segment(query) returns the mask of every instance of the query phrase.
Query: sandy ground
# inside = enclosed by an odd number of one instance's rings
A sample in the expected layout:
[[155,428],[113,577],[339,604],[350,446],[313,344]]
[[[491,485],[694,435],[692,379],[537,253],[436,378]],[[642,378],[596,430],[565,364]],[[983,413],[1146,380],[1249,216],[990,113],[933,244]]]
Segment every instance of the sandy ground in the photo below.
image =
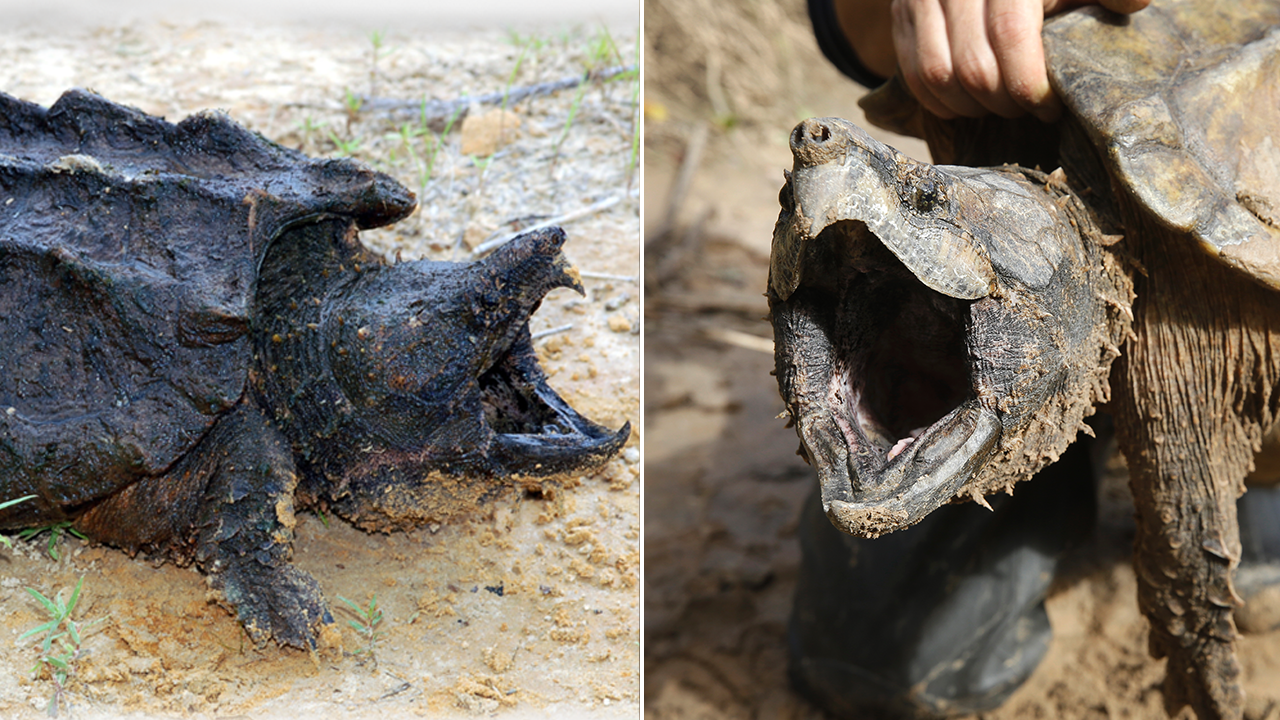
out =
[[[56,562],[45,553],[44,536],[0,554],[0,717],[41,717],[54,690],[48,674],[31,672],[39,653],[35,640],[18,636],[46,618],[24,587],[52,596],[85,578],[77,619],[108,618],[87,635],[61,708],[63,717],[381,717],[385,716],[636,717],[639,713],[639,181],[631,156],[637,110],[637,80],[625,77],[514,103],[494,152],[469,119],[441,139],[418,126],[415,111],[401,116],[346,108],[349,95],[448,100],[580,75],[587,69],[635,62],[638,18],[604,29],[590,17],[533,28],[427,31],[419,25],[329,25],[147,21],[75,28],[7,25],[0,33],[0,90],[47,106],[69,87],[82,86],[174,121],[202,108],[218,107],[265,136],[315,155],[351,154],[393,175],[419,194],[420,211],[391,229],[363,234],[366,244],[406,258],[466,259],[471,246],[529,224],[599,204],[601,208],[563,224],[570,238],[565,251],[584,273],[587,298],[557,289],[532,321],[534,332],[571,326],[536,343],[556,390],[584,414],[612,428],[629,421],[637,429],[623,454],[595,473],[549,485],[541,495],[508,491],[467,518],[406,533],[371,536],[334,519],[303,513],[297,531],[295,563],[318,579],[342,627],[343,651],[321,655],[252,646],[229,613],[207,601],[199,573],[67,539]],[[374,597],[385,614],[374,651],[345,622],[356,618],[334,599],[340,595],[364,604]],[[370,31],[384,31],[376,56]]]
[[[793,124],[807,116],[835,115],[859,120],[857,87],[840,77],[814,49],[799,2],[784,3],[779,13],[753,6],[732,10],[719,3],[649,0],[646,10],[646,314],[645,715],[648,720],[756,718],[824,718],[825,714],[792,692],[786,680],[785,632],[800,560],[795,534],[799,509],[815,481],[812,470],[796,454],[797,436],[774,417],[784,409],[777,393],[763,290],[782,170],[792,165],[785,139]],[[1130,551],[1133,535],[1131,500],[1122,474],[1100,489],[1101,518],[1091,540],[1068,556],[1046,603],[1055,634],[1050,651],[1032,677],[1002,708],[981,716],[985,720],[1044,719],[1165,718],[1159,687],[1165,665],[1146,655],[1147,623],[1138,611]],[[1239,643],[1250,720],[1280,717],[1280,632],[1245,635]],[[916,158],[928,158],[919,141],[872,132]],[[675,204],[666,201],[682,166],[697,168]],[[700,128],[709,128],[704,151],[694,160]]]

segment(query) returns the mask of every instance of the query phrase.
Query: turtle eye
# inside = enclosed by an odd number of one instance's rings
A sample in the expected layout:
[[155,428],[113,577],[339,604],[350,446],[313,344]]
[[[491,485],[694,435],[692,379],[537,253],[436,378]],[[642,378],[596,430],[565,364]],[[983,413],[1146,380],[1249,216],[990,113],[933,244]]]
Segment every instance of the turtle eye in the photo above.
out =
[[930,178],[924,178],[917,183],[912,194],[912,204],[918,212],[927,213],[935,209],[940,203],[942,198],[940,189],[935,181]]

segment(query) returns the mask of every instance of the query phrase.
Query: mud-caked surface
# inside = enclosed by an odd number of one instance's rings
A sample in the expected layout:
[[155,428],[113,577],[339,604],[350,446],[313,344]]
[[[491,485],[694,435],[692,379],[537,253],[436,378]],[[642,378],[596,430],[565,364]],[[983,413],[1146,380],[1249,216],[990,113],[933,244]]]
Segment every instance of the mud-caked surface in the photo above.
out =
[[[387,716],[634,717],[639,711],[639,430],[620,455],[597,472],[546,483],[541,493],[512,489],[448,523],[388,535],[364,533],[335,517],[299,514],[294,563],[319,581],[337,621],[335,642],[317,654],[253,645],[227,610],[208,601],[205,579],[196,572],[68,538],[60,542],[57,562],[46,551],[47,534],[0,552],[0,717],[42,717],[56,687],[47,669],[31,673],[41,654],[38,639],[18,637],[49,618],[25,588],[63,597],[84,577],[76,620],[106,619],[86,633],[60,703],[60,717],[382,717]],[[412,27],[243,26],[145,23],[89,29],[8,28],[0,34],[0,91],[48,106],[69,87],[83,87],[175,122],[203,108],[225,108],[235,120],[277,142],[319,156],[355,155],[417,192],[421,209],[395,227],[361,234],[370,248],[404,258],[469,259],[472,247],[544,220],[593,208],[562,223],[570,239],[563,250],[583,274],[586,298],[563,289],[552,292],[531,322],[535,346],[553,387],[582,414],[609,427],[639,426],[639,177],[631,159],[638,99],[633,75],[511,103],[506,115],[480,104],[445,134],[413,112],[390,115],[359,97],[450,100],[553,81],[635,61],[636,25],[603,29],[586,18],[580,27],[433,33],[423,21]],[[383,614],[373,644],[348,624],[359,619],[338,597],[366,606],[373,598]]]
[[[649,0],[646,13],[649,49],[667,49],[647,66],[646,187],[650,210],[646,215],[646,300],[645,715],[648,720],[828,717],[793,691],[786,680],[786,627],[799,570],[798,520],[803,502],[816,483],[815,472],[795,454],[799,440],[777,415],[785,409],[777,391],[764,291],[782,169],[792,166],[786,137],[796,122],[808,116],[843,116],[861,124],[857,87],[839,76],[814,49],[801,2],[786,3],[778,16],[717,3]],[[1066,558],[1045,602],[1054,634],[1048,653],[1029,680],[1000,709],[967,720],[1165,718],[1159,686],[1166,668],[1147,654],[1148,623],[1139,611],[1132,560],[1133,508],[1122,466],[1115,466],[1099,492],[1099,527]],[[1245,634],[1239,644],[1248,719],[1280,718],[1280,631]],[[673,232],[663,235],[667,194],[695,146],[700,126],[711,128],[696,170],[679,203]],[[741,48],[772,47],[774,70],[744,78],[731,55]],[[872,132],[879,139],[918,159],[928,159],[922,143]],[[662,258],[653,249],[682,257],[659,278],[651,274]],[[782,77],[800,80],[776,85],[763,101],[747,92]],[[697,34],[698,43],[675,41]]]

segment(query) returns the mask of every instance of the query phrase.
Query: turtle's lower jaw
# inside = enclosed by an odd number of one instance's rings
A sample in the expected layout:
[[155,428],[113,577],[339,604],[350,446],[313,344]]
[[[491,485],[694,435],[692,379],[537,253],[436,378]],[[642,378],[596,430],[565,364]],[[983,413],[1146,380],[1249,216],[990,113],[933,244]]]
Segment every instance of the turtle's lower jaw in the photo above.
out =
[[991,299],[972,301],[948,297],[925,286],[858,221],[835,222],[807,244],[803,281],[786,301],[771,296],[779,379],[807,456],[818,471],[824,506],[832,522],[850,534],[872,537],[910,525],[963,491],[995,451],[1003,431],[992,368],[967,341],[976,316],[1002,312]]
[[509,349],[478,380],[484,414],[483,422],[493,434],[489,461],[512,474],[543,476],[585,468],[602,462],[620,450],[630,435],[629,422],[615,432],[580,415],[549,386],[537,360],[526,325]]

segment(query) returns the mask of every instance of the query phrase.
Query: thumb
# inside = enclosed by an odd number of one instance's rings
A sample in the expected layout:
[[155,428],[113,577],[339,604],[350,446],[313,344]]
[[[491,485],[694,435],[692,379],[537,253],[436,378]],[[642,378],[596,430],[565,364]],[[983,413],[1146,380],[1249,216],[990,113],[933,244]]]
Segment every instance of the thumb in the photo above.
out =
[[1124,14],[1129,14],[1141,10],[1150,4],[1150,0],[1044,0],[1043,4],[1045,16],[1048,17],[1081,6],[1098,4],[1113,12]]
[[1149,5],[1150,0],[1099,0],[1099,4],[1107,9],[1117,13],[1128,14],[1136,12],[1143,9]]

